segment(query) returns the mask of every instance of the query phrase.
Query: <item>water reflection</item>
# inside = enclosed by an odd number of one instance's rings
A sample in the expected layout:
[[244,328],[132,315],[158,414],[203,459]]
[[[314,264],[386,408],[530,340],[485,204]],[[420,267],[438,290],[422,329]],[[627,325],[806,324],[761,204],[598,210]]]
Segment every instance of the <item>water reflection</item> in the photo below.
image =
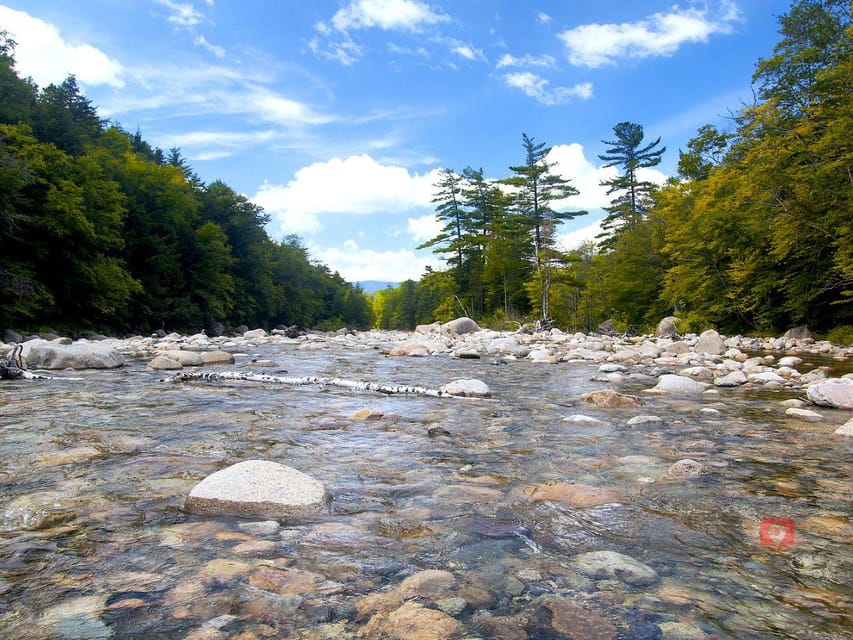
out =
[[[329,349],[307,352],[281,346],[258,351],[292,376],[317,375],[437,387],[455,377],[476,377],[488,382],[494,397],[478,401],[355,394],[341,389],[245,384],[170,384],[138,363],[115,372],[83,372],[81,381],[3,382],[0,415],[0,636],[51,638],[238,637],[394,637],[400,616],[431,620],[432,637],[568,637],[593,623],[602,637],[839,638],[850,635],[851,445],[829,438],[834,427],[785,419],[781,395],[726,388],[719,396],[690,401],[649,396],[643,409],[597,410],[576,402],[580,394],[609,385],[594,381],[594,365],[491,364],[487,361],[382,357],[378,352]],[[235,518],[201,518],[182,511],[183,499],[198,480],[230,463],[258,457],[293,466],[323,481],[335,495],[329,516],[255,527]],[[761,519],[787,517],[796,522],[796,544],[779,552],[761,544]],[[682,457],[702,461],[712,472],[694,479],[672,478],[667,469]],[[612,575],[584,565],[584,553],[611,551]],[[654,579],[634,581],[626,557],[653,571]],[[660,422],[628,429],[626,420],[641,413],[658,415]],[[581,413],[603,421],[593,427],[564,422],[563,417]],[[631,378],[621,391],[639,394],[653,383]],[[826,411],[840,425],[850,414]]]

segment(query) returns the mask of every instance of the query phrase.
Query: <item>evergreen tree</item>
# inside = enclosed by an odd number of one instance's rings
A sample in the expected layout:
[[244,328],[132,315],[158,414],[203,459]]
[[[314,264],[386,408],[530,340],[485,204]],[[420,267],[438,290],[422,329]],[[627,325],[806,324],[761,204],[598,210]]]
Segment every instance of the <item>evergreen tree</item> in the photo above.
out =
[[549,320],[549,292],[551,280],[551,263],[555,256],[556,227],[558,223],[586,213],[585,211],[559,212],[552,208],[552,203],[578,194],[577,189],[570,185],[570,181],[552,172],[557,164],[547,161],[547,156],[551,149],[544,143],[535,143],[534,138],[522,133],[522,144],[525,154],[525,164],[509,167],[515,175],[501,181],[505,184],[514,188],[513,199],[513,207],[532,231],[534,263],[541,295],[540,314],[542,320]]
[[653,183],[640,180],[637,174],[639,169],[652,167],[659,164],[666,147],[659,147],[660,138],[642,147],[644,136],[643,126],[630,122],[621,122],[614,126],[615,140],[610,141],[602,140],[609,147],[606,153],[598,156],[605,163],[602,167],[619,167],[620,174],[599,184],[608,187],[607,195],[618,194],[611,202],[611,206],[604,209],[608,212],[601,225],[603,230],[599,237],[603,238],[602,245],[609,246],[620,229],[638,222],[644,218],[649,208],[649,194],[654,187]]

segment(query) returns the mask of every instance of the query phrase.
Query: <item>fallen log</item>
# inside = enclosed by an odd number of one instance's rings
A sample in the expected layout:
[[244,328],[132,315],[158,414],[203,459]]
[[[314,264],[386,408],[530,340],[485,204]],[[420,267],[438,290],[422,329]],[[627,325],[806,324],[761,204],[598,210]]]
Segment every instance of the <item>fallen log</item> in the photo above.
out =
[[340,387],[354,391],[366,391],[389,395],[407,394],[437,397],[465,397],[440,389],[433,389],[421,386],[385,384],[336,378],[312,376],[300,377],[284,377],[246,372],[225,371],[227,372],[181,372],[174,375],[169,381],[174,382],[211,381],[243,381],[298,386],[307,385]]

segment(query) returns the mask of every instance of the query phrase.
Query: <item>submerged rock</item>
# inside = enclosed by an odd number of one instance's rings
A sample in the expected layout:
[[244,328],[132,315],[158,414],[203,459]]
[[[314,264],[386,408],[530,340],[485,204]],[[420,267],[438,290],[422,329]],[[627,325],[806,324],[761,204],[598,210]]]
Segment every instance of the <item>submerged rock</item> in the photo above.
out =
[[230,466],[205,478],[192,489],[185,503],[186,510],[197,513],[278,518],[298,517],[320,513],[326,510],[330,497],[324,486],[317,480],[290,467],[269,461],[250,460]]
[[574,557],[573,563],[577,570],[588,577],[599,579],[604,578],[617,579],[630,584],[648,584],[657,580],[658,576],[655,570],[629,556],[609,550],[603,550],[580,554]]
[[608,409],[613,408],[634,408],[644,405],[643,401],[636,397],[622,394],[612,390],[606,390],[595,391],[587,394],[583,397],[585,401],[598,408]]
[[693,477],[703,475],[709,473],[708,467],[701,463],[691,459],[682,459],[673,464],[668,470],[668,474],[673,477]]

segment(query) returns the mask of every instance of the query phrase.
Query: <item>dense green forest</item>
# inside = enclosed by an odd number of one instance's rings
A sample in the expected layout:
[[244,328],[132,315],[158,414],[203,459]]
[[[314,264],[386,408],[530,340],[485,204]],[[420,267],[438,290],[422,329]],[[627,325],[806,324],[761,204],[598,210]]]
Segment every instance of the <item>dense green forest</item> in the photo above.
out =
[[729,131],[705,125],[679,154],[678,172],[663,187],[639,180],[637,169],[658,165],[664,149],[659,140],[645,141],[642,125],[627,121],[616,124],[600,160],[620,170],[618,177],[605,183],[612,198],[598,241],[566,253],[554,245],[557,223],[584,212],[557,212],[549,205],[575,191],[547,162],[547,147],[524,134],[522,138],[522,163],[504,180],[488,181],[480,169],[444,170],[436,187],[436,213],[445,226],[440,234],[425,244],[447,259],[447,270],[426,273],[419,282],[409,281],[377,293],[373,306],[376,324],[383,328],[404,328],[465,313],[489,326],[540,319],[571,329],[591,330],[609,318],[622,330],[651,328],[662,316],[677,314],[682,332],[714,327],[726,332],[779,332],[801,324],[853,340],[853,150],[853,25],[850,0],[799,0],[780,20],[780,39],[769,57],[758,61],[753,79],[756,100],[735,110]]
[[4,253],[0,266],[0,327],[28,330],[50,327],[60,331],[91,330],[122,332],[168,329],[196,331],[216,327],[296,325],[322,328],[367,327],[371,324],[370,302],[361,290],[312,260],[296,236],[277,243],[269,238],[264,227],[269,220],[262,210],[222,182],[202,183],[176,148],[166,153],[114,124],[103,122],[71,76],[61,84],[39,89],[31,80],[19,78],[15,68],[14,42],[0,30],[0,241]]

